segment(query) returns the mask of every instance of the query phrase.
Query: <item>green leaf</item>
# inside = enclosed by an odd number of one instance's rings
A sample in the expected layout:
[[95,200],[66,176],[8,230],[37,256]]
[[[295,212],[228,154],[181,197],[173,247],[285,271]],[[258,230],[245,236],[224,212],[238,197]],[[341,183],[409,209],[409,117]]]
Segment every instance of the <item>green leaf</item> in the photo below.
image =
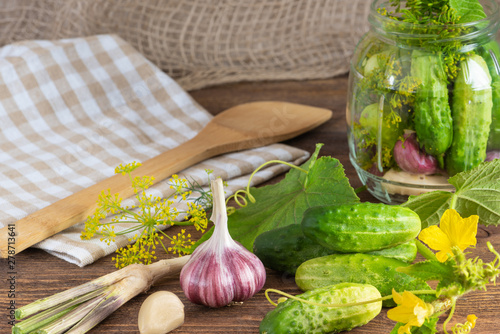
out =
[[462,295],[466,292],[465,288],[460,283],[455,280],[444,280],[440,282],[439,282],[437,286],[436,287],[436,295],[440,297],[444,296],[445,297],[450,297]]
[[[421,327],[412,327],[410,331],[411,331],[412,334],[433,334],[437,333],[437,324],[439,320],[439,316],[434,316],[430,318],[425,320],[425,321]],[[401,323],[397,323],[396,325],[390,333],[391,334],[398,334],[398,329],[405,324]]]
[[291,224],[299,224],[305,211],[311,207],[316,206],[353,203],[360,201],[345,175],[343,167],[339,161],[331,157],[322,157],[318,159],[319,151],[322,145],[317,145],[316,150],[309,160],[301,167],[309,172],[307,174],[296,169],[291,169],[282,181],[276,184],[257,188],[251,188],[251,193],[257,201],[239,209],[229,217],[228,224],[230,235],[236,240],[243,244],[247,249],[252,250],[254,240],[260,234],[266,231]]
[[451,260],[443,263],[435,260],[427,260],[425,261],[419,262],[409,266],[397,268],[397,271],[404,273],[418,279],[425,281],[437,280],[442,281],[444,280],[449,281],[453,281],[455,277],[454,273],[454,269]]
[[453,208],[459,212],[464,218],[475,214],[480,216],[479,222],[485,225],[496,225],[500,224],[500,158],[490,162],[483,163],[479,167],[467,172],[460,173],[449,179],[449,183],[453,185],[457,190],[455,194],[456,200],[455,204]]
[[458,23],[464,23],[478,21],[483,19],[487,17],[484,11],[482,6],[478,0],[449,0],[449,7],[455,9],[459,18]]
[[486,162],[471,170],[456,174],[447,181],[455,187],[455,193],[440,191],[429,192],[418,196],[411,196],[407,202],[402,205],[411,209],[419,215],[422,222],[422,228],[432,225],[439,225],[440,218],[446,209],[454,208],[462,217],[468,217],[472,215],[478,215],[480,223],[487,226],[500,224],[500,158],[490,162]]
[[445,211],[449,208],[453,194],[451,192],[439,191],[434,191],[415,196],[410,196],[409,201],[401,205],[411,209],[417,213],[421,220],[422,230],[430,225],[435,225],[439,224],[440,218]]

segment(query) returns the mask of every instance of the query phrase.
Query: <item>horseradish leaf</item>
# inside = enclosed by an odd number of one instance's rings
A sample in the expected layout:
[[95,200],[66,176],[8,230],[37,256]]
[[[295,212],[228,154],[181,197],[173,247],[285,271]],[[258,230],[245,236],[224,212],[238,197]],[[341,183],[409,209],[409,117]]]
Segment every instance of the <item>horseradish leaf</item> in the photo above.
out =
[[403,206],[410,208],[420,216],[422,223],[422,228],[432,225],[437,225],[442,215],[446,209],[454,209],[463,217],[468,217],[472,215],[479,215],[479,223],[487,226],[500,224],[500,158],[490,162],[486,162],[469,171],[459,173],[447,180],[455,187],[455,193],[440,191],[435,191],[416,196],[411,196]]

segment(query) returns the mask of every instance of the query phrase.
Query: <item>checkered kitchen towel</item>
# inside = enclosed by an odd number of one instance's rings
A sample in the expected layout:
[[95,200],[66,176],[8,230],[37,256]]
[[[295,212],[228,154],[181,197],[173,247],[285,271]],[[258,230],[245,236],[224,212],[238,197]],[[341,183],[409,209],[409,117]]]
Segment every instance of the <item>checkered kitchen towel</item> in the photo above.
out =
[[[109,34],[91,37],[52,41],[28,41],[5,46],[0,51],[0,228],[114,174],[114,168],[121,163],[146,160],[178,145],[196,135],[212,117],[171,79],[120,38]],[[250,173],[266,160],[279,159],[299,164],[307,158],[308,152],[280,144],[231,154],[207,160],[180,173],[201,183],[207,179],[204,169],[213,169],[216,176],[222,176],[229,183],[228,194],[246,185]],[[126,244],[127,237],[118,237],[115,244],[107,245],[97,239],[82,242],[80,235],[83,224],[81,223],[35,245],[48,252],[80,266],[86,265]],[[257,175],[255,183],[261,182],[284,171],[284,167],[276,166],[262,171]],[[153,195],[167,197],[170,190],[165,181],[149,190]]]

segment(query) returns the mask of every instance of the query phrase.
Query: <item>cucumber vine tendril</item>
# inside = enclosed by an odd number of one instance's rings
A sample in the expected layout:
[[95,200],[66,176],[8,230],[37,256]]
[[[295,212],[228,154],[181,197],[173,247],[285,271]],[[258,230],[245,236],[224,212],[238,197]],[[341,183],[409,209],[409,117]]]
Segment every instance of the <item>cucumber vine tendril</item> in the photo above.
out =
[[[286,162],[281,160],[271,160],[265,163],[264,163],[252,172],[247,183],[246,189],[241,189],[237,191],[226,199],[226,206],[230,200],[233,199],[239,207],[247,207],[249,201],[254,204],[256,201],[250,192],[251,182],[256,173],[267,165],[276,163],[285,165],[298,170],[308,175],[308,171],[302,168],[291,163]],[[235,212],[236,208],[231,206],[227,206],[228,214],[231,214]]]

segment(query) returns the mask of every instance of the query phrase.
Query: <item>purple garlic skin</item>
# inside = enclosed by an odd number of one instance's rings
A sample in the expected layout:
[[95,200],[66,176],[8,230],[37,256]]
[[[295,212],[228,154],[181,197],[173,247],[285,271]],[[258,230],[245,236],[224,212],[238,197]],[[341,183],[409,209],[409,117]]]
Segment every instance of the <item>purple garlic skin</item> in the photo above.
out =
[[215,308],[225,306],[233,302],[241,302],[248,299],[261,290],[265,283],[266,277],[265,268],[260,259],[240,244],[232,239],[229,233],[227,225],[227,216],[222,179],[217,179],[212,182],[212,190],[214,202],[211,220],[215,223],[215,227],[212,236],[195,250],[188,262],[183,268],[180,274],[180,285],[186,296],[191,302]]
[[398,140],[395,145],[394,150],[394,158],[399,167],[404,171],[417,174],[433,174],[439,171],[438,163],[436,158],[430,155],[427,155],[418,145],[415,132],[410,134],[405,134],[405,141]]
[[486,157],[485,161],[492,161],[496,159],[500,159],[500,150],[494,150],[492,151],[488,151]]
[[181,276],[180,280],[181,286],[186,296],[191,302],[215,308],[226,306],[233,301],[238,302],[244,301],[252,297],[256,293],[261,290],[264,285],[266,278],[266,274],[265,269],[261,261],[252,253],[239,244],[235,243],[239,247],[234,247],[217,250],[206,249],[203,244],[198,247],[192,255],[190,260],[181,271]]

